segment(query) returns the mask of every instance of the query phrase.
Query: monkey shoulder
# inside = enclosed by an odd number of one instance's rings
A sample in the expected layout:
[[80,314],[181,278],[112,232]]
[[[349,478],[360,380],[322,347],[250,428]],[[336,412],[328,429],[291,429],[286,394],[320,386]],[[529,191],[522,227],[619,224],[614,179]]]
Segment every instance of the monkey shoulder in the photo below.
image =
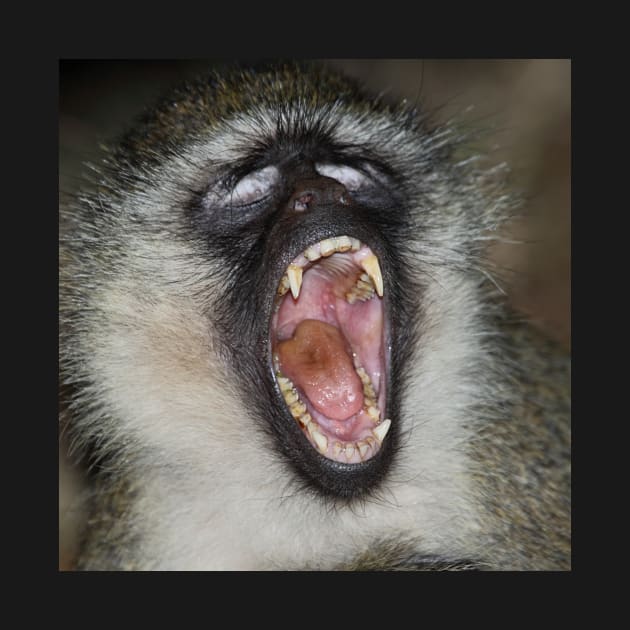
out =
[[488,544],[494,549],[497,564],[503,567],[522,569],[536,568],[553,569],[570,569],[570,488],[571,476],[570,443],[571,437],[570,356],[559,344],[547,338],[530,324],[513,322],[502,324],[503,341],[502,345],[505,391],[498,405],[490,411],[473,446],[479,465],[477,477],[483,512],[487,520]]

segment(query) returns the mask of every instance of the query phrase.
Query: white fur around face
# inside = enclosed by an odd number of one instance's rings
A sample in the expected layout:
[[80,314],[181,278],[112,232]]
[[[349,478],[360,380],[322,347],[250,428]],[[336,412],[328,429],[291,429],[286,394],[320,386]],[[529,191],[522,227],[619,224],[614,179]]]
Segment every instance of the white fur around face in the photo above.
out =
[[[424,298],[427,317],[401,419],[402,447],[377,500],[359,506],[331,508],[320,499],[289,484],[293,473],[271,447],[261,425],[265,421],[248,414],[215,353],[210,329],[194,303],[166,297],[141,304],[126,285],[112,285],[104,301],[110,306],[111,335],[100,332],[93,358],[93,370],[99,374],[115,417],[124,419],[120,432],[136,438],[143,446],[140,500],[137,506],[137,526],[143,529],[143,514],[153,514],[145,543],[151,550],[146,562],[153,569],[203,569],[328,568],[368,547],[373,540],[397,536],[420,541],[419,553],[454,553],[476,529],[474,513],[465,496],[469,496],[465,445],[468,410],[474,400],[466,369],[479,354],[466,329],[474,317],[473,288],[445,274],[427,287]],[[117,327],[117,316],[126,325]]]

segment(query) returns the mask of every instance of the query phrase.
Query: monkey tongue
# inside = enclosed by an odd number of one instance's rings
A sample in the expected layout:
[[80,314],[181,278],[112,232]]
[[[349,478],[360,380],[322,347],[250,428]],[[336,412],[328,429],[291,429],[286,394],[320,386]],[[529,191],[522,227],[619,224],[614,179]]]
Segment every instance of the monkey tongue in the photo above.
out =
[[362,384],[355,370],[348,345],[340,330],[334,326],[325,322],[313,319],[305,319],[298,324],[291,339],[280,342],[277,349],[283,372],[292,382],[304,392],[313,408],[328,418],[339,421],[351,418],[361,410],[364,400]]

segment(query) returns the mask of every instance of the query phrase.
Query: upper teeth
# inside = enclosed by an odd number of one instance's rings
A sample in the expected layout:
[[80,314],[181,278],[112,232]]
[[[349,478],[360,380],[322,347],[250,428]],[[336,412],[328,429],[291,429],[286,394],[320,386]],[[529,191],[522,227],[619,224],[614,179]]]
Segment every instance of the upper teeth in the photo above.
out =
[[[302,283],[303,269],[310,262],[316,261],[322,257],[328,257],[337,252],[343,253],[348,251],[357,252],[354,256],[354,261],[364,270],[371,281],[379,297],[383,297],[383,280],[378,259],[368,248],[361,250],[362,244],[358,239],[346,236],[341,236],[325,239],[309,247],[288,266],[286,273],[281,280],[278,290],[279,295],[283,295],[290,289],[294,299],[298,299]],[[365,283],[363,279],[359,278],[356,288],[348,293],[348,300],[351,304],[358,299],[368,299],[372,295],[359,283]]]
[[383,295],[383,281],[378,259],[374,254],[370,254],[360,260],[360,265],[366,272],[374,284],[377,293],[381,298]]
[[305,250],[304,257],[308,260],[312,262],[317,260],[323,256],[326,257],[331,255],[336,252],[345,252],[349,250],[358,251],[361,246],[361,242],[356,238],[345,236],[341,236],[322,240],[318,243],[311,246]]
[[294,264],[290,264],[287,271],[291,292],[295,300],[298,298],[302,282],[302,278],[303,272],[302,268]]

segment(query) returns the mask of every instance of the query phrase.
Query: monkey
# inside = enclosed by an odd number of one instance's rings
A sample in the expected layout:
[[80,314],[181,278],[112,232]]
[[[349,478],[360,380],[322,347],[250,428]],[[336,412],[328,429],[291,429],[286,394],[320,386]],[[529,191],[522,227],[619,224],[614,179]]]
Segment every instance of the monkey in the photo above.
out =
[[313,63],[282,62],[215,70],[177,86],[137,120],[105,154],[92,185],[60,208],[59,293],[59,358],[63,425],[79,458],[89,463],[88,516],[77,570],[570,570],[570,357],[510,309],[494,282],[485,253],[518,202],[506,190],[504,172],[457,155],[463,139],[448,125],[435,126],[409,103],[388,104],[336,70]]

